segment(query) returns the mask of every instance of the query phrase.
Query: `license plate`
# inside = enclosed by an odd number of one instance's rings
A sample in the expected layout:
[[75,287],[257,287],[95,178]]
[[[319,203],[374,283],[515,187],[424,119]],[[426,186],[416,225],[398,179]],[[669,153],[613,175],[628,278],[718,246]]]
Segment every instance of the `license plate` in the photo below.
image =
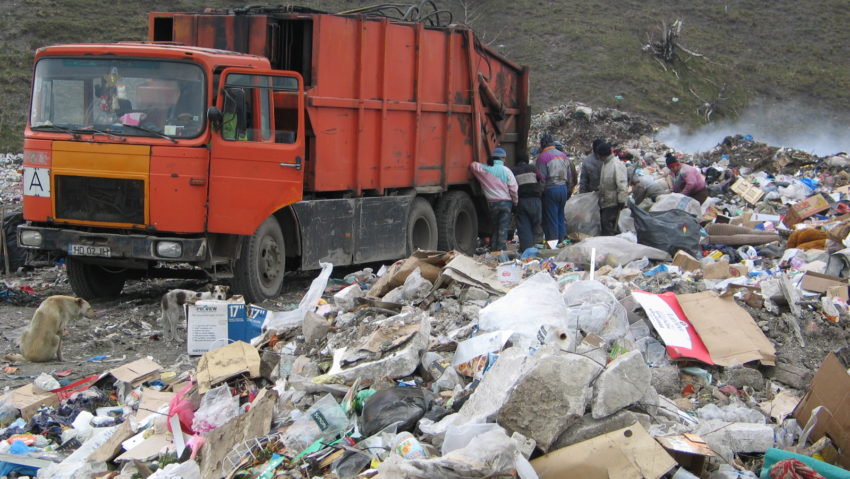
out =
[[86,256],[109,257],[111,256],[111,251],[110,247],[102,246],[95,246],[75,244],[68,245],[68,254],[76,256]]

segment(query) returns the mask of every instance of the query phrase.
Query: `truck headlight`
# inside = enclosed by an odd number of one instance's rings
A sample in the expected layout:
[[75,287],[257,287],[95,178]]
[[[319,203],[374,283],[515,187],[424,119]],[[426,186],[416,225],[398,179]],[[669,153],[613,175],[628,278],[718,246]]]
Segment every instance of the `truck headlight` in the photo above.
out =
[[158,256],[169,258],[178,258],[182,256],[182,247],[181,243],[173,241],[158,241],[156,247],[156,251]]
[[29,230],[22,230],[20,233],[20,241],[21,245],[26,246],[38,247],[42,245],[43,238],[41,233],[37,231]]

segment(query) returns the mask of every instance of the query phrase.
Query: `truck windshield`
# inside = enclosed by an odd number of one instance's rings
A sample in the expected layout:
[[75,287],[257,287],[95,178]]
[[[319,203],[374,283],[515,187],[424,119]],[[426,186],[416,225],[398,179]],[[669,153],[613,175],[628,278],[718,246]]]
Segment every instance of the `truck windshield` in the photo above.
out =
[[204,124],[205,99],[204,74],[197,64],[141,59],[62,58],[42,58],[35,67],[30,127],[36,129],[82,133],[95,129],[123,136],[139,136],[181,138],[194,138],[202,132]]

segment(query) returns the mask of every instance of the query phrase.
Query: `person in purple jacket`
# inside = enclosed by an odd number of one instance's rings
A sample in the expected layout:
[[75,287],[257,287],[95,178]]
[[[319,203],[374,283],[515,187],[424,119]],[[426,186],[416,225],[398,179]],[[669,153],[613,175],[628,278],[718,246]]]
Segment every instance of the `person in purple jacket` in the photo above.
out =
[[702,204],[708,197],[705,179],[697,167],[680,163],[676,157],[669,153],[666,156],[666,164],[674,176],[672,192],[679,193],[695,199]]

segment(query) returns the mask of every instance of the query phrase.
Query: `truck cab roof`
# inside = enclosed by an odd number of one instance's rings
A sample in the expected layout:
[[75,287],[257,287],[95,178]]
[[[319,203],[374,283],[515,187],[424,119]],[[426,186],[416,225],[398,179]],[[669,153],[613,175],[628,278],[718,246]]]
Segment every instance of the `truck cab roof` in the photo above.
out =
[[96,43],[86,44],[69,44],[55,45],[39,48],[35,56],[36,61],[45,56],[105,56],[128,57],[149,57],[158,59],[191,60],[210,65],[221,65],[267,69],[271,67],[267,58],[255,55],[204,47],[200,47],[171,43],[143,42],[123,42],[115,44]]

